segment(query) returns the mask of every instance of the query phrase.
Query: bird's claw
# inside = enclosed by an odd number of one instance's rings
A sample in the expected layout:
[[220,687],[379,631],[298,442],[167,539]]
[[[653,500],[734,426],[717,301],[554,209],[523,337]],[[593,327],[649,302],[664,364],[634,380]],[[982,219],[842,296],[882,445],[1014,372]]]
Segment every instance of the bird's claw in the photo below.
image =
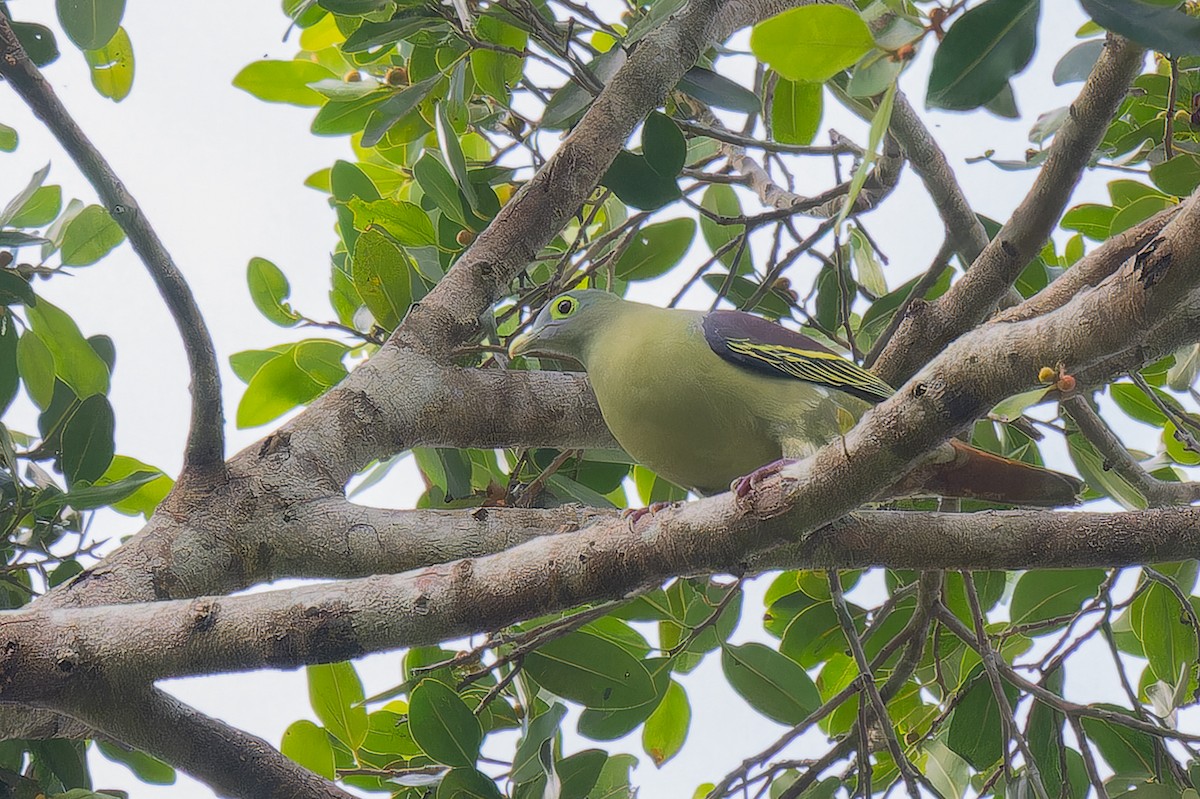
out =
[[621,518],[627,521],[628,525],[632,529],[636,527],[637,523],[647,516],[651,516],[664,509],[675,506],[678,503],[668,502],[655,502],[646,507],[640,508],[626,508],[621,513]]
[[796,462],[790,459],[780,459],[763,466],[748,474],[735,480],[731,485],[731,490],[734,494],[736,500],[741,501],[752,491],[768,478],[776,475],[789,465]]

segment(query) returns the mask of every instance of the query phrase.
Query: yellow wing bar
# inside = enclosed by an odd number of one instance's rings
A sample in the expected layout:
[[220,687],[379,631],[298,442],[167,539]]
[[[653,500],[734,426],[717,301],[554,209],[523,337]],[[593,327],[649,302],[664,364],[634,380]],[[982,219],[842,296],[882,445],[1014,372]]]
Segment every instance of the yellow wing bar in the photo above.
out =
[[834,353],[794,348],[784,345],[762,343],[742,338],[731,338],[724,341],[730,352],[761,362],[779,372],[806,381],[851,393],[868,401],[879,402],[891,396],[894,392],[893,388],[875,375],[852,362]]

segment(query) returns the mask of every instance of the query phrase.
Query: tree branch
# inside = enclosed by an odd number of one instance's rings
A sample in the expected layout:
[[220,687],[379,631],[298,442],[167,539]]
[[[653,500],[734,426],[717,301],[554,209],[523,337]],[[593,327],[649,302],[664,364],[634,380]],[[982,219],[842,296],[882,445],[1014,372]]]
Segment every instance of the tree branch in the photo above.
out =
[[[11,643],[0,656],[0,699],[9,702],[51,702],[55,696],[74,696],[98,682],[141,680],[343,660],[370,652],[427,644],[501,628],[515,622],[589,602],[625,598],[677,575],[789,568],[927,567],[1020,568],[1071,566],[1121,566],[1156,560],[1186,559],[1200,554],[1200,508],[1179,508],[1108,514],[1029,512],[935,514],[908,512],[859,512],[809,536],[802,544],[791,540],[798,525],[792,512],[757,520],[738,509],[728,494],[660,512],[634,529],[622,519],[605,519],[578,531],[542,537],[489,556],[392,575],[230,597],[71,609],[30,609],[8,615],[0,624],[0,639]],[[750,553],[763,544],[777,547],[758,556]]]
[[1110,33],[1103,52],[1051,146],[1048,157],[1029,193],[1014,211],[1008,222],[973,262],[965,275],[934,303],[914,303],[909,314],[876,363],[876,370],[882,378],[896,385],[914,374],[930,355],[987,317],[1027,264],[1044,245],[1080,177],[1143,62],[1144,49]]
[[1200,482],[1169,482],[1152,477],[1131,454],[1122,442],[1093,408],[1087,399],[1081,396],[1074,396],[1063,401],[1063,407],[1078,426],[1080,431],[1097,449],[1105,458],[1105,469],[1111,469],[1145,498],[1150,506],[1159,507],[1176,504],[1186,504],[1200,500]]
[[948,241],[966,264],[972,263],[986,247],[989,240],[982,223],[971,207],[957,180],[946,156],[903,93],[897,91],[889,130],[901,144],[905,155],[925,186],[945,226]]
[[41,73],[28,57],[4,15],[0,14],[0,74],[51,132],[94,188],[109,214],[122,229],[153,279],[180,333],[188,359],[191,377],[192,410],[181,481],[189,476],[210,477],[219,476],[224,456],[223,419],[219,373],[212,339],[188,284],[136,201],[103,157],[75,122]]
[[1048,286],[1016,307],[1008,309],[997,316],[997,321],[1018,321],[1035,317],[1060,307],[1079,292],[1089,287],[1097,285],[1145,247],[1179,211],[1181,206],[1172,206],[1122,232],[1110,237],[1068,269]]
[[86,723],[105,731],[128,745],[156,756],[204,782],[220,795],[250,799],[351,799],[352,795],[286,757],[265,741],[205,715],[155,687],[135,688],[123,683],[118,687],[104,687],[70,705],[70,712]]

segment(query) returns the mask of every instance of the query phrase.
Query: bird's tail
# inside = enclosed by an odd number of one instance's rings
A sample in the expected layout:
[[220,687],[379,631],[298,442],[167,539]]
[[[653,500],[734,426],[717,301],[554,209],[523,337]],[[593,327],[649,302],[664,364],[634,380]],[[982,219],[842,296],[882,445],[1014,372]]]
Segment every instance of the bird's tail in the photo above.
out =
[[1023,506],[1055,507],[1078,504],[1084,483],[1075,477],[986,452],[952,438],[949,447],[941,450],[945,455],[923,465],[911,472],[887,493],[936,495],[945,497],[966,498]]

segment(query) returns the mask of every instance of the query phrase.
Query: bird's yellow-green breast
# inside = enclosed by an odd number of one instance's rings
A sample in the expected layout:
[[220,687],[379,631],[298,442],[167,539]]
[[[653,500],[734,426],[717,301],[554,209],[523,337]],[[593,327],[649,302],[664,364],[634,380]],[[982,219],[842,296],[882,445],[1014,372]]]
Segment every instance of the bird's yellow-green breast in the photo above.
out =
[[675,483],[706,493],[726,490],[735,479],[781,457],[802,457],[839,434],[844,419],[858,417],[868,404],[845,393],[783,375],[773,376],[742,367],[719,356],[706,340],[702,313],[662,308],[625,301],[603,292],[579,290],[555,299],[524,338],[513,341],[513,352],[537,352],[574,358],[585,367],[606,422],[622,447],[636,460]]

